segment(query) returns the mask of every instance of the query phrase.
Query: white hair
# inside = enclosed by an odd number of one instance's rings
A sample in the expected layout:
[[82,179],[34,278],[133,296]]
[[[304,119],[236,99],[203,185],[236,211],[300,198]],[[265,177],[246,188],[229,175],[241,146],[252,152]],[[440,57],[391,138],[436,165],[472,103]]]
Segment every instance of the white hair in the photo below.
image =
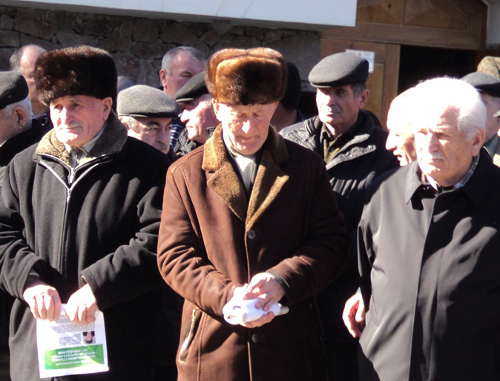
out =
[[402,93],[395,97],[391,103],[388,113],[387,118],[387,126],[389,130],[398,133],[404,133],[410,126],[412,119],[413,121],[412,113],[415,109],[411,95],[414,93],[414,88],[410,88]]
[[476,89],[467,83],[459,79],[441,77],[432,79],[422,82],[416,86],[411,98],[414,105],[413,115],[418,123],[425,123],[426,115],[430,112],[434,111],[436,112],[447,109],[452,109],[456,113],[458,130],[470,138],[476,135],[478,131],[485,129],[486,123],[486,109]]

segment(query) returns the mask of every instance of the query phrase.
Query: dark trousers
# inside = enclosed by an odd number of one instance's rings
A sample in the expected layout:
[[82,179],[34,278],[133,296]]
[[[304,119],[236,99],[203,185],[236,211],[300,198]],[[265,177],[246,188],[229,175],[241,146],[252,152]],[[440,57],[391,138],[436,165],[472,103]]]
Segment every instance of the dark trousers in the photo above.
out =
[[356,340],[355,342],[346,343],[340,342],[327,342],[327,362],[329,381],[359,381],[357,351],[358,344]]

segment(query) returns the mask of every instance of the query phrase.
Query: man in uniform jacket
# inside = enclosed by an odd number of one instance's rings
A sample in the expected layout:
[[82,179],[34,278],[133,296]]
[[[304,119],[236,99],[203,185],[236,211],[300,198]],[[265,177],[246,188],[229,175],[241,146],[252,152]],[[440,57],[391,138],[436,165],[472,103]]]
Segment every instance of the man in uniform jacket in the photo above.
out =
[[366,324],[360,338],[360,379],[388,381],[443,381],[500,380],[500,331],[497,324],[500,319],[500,267],[499,244],[500,201],[497,190],[500,185],[500,169],[494,165],[482,147],[485,135],[485,107],[473,87],[458,79],[438,78],[419,84],[412,94],[414,106],[411,127],[415,135],[417,161],[380,177],[370,189],[373,195],[364,210],[359,227],[359,255],[363,300],[366,307]]
[[[387,132],[376,126],[375,122],[369,114],[362,110],[368,99],[369,93],[365,86],[368,75],[368,62],[352,53],[337,53],[323,59],[310,71],[309,78],[311,85],[317,88],[316,99],[319,115],[284,129],[279,133],[284,137],[320,154],[324,159],[332,188],[334,190],[340,211],[344,214],[347,227],[355,243],[357,226],[361,215],[366,188],[377,176],[399,165],[396,157],[385,148]],[[329,353],[328,365],[330,379],[342,381],[357,381],[357,343],[349,334],[342,321],[342,313],[345,302],[357,291],[359,276],[357,270],[356,251],[353,244],[350,251],[346,269],[338,279],[318,295],[319,305]]]
[[104,313],[109,366],[109,372],[59,378],[65,380],[151,380],[154,372],[154,340],[158,307],[158,289],[161,279],[156,268],[156,249],[163,188],[168,159],[149,145],[127,136],[127,131],[111,109],[116,97],[116,67],[110,55],[102,50],[83,46],[47,52],[38,59],[36,67],[37,90],[42,101],[49,106],[54,129],[45,135],[40,142],[17,155],[8,166],[3,181],[0,206],[0,286],[16,298],[11,315],[11,379],[22,381],[39,380],[35,319],[57,320],[62,303],[67,303],[66,311],[70,319],[77,324],[91,324],[98,309]]
[[[318,156],[278,135],[269,124],[278,102],[283,97],[286,81],[286,66],[282,55],[271,49],[223,49],[209,59],[206,79],[217,117],[221,122],[207,143],[176,161],[168,171],[158,250],[158,264],[163,277],[172,288],[185,298],[180,344],[177,360],[180,381],[195,380],[211,381],[326,380],[325,354],[317,308],[314,295],[336,277],[343,267],[348,248],[349,240],[322,162]],[[224,320],[222,310],[235,294],[255,301],[255,307],[268,312],[256,321],[232,326]],[[288,314],[276,316],[268,310],[272,304],[280,301],[289,306]]]

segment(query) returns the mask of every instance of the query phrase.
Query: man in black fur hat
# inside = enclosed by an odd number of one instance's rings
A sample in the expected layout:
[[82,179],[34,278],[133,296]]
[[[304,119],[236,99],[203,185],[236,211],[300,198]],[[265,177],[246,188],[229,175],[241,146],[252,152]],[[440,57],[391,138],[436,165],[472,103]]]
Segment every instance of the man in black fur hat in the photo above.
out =
[[157,290],[161,280],[156,267],[156,248],[164,178],[169,162],[166,156],[143,142],[127,137],[127,130],[118,120],[112,109],[116,96],[116,67],[110,55],[103,50],[85,46],[80,46],[47,52],[38,59],[36,66],[36,79],[39,98],[49,107],[54,129],[45,135],[38,145],[24,151],[9,164],[4,177],[0,207],[0,253],[1,257],[0,286],[16,299],[11,316],[11,375],[13,380],[39,380],[35,326],[36,319],[55,321],[59,316],[62,303],[66,303],[66,312],[70,320],[78,324],[92,324],[98,309],[104,313],[109,366],[109,372],[63,378],[74,380],[152,380],[154,370],[154,344],[158,298]]

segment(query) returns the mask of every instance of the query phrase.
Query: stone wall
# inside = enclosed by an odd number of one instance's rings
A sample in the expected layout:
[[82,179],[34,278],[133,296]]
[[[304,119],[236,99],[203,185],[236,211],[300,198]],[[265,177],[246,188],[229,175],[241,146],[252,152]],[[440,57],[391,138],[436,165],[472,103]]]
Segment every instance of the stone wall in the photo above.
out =
[[197,22],[182,22],[166,19],[155,19],[82,13],[78,13],[0,6],[0,70],[9,70],[9,56],[18,48],[24,45],[33,43],[49,49],[85,44],[105,49],[111,53],[117,64],[119,75],[128,75],[138,83],[159,86],[158,73],[163,55],[170,48],[182,45],[194,46],[208,56],[219,49],[227,47],[238,47],[245,48],[263,46],[274,48],[281,52],[287,60],[296,64],[300,71],[304,86],[307,89],[307,75],[316,62],[320,59],[320,33],[316,32],[288,29],[273,29],[233,25],[228,22],[201,23]]

